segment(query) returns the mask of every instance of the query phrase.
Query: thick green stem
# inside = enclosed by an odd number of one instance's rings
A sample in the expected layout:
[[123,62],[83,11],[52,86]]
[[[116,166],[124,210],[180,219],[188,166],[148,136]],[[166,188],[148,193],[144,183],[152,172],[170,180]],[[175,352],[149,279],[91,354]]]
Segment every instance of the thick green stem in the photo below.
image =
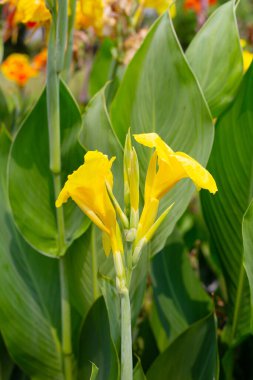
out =
[[130,303],[129,292],[126,287],[120,294],[121,300],[121,380],[132,380],[133,376],[132,350],[132,346],[131,323],[131,308]]
[[[59,63],[61,59],[61,54],[58,49],[62,49],[64,57],[64,37],[59,38],[60,34],[64,32],[65,28],[61,24],[59,18],[61,14],[61,7],[67,4],[67,0],[58,2],[58,18],[57,20],[55,10],[53,13],[49,39],[47,71],[47,107],[49,138],[50,162],[50,168],[53,178],[55,198],[56,199],[61,189],[61,152],[60,129],[60,94],[59,69]],[[72,352],[71,329],[71,311],[69,299],[69,290],[66,266],[66,261],[65,257],[61,257],[59,261],[60,269],[61,299],[62,336],[62,354],[65,380],[73,380]],[[65,237],[64,218],[63,207],[56,210],[57,219],[58,237],[58,256],[65,254]]]
[[69,288],[66,262],[66,258],[64,255],[60,260],[60,272],[61,294],[61,299],[62,321],[62,350],[63,354],[64,368],[65,380],[73,380],[72,373],[72,352],[71,329],[71,310],[69,300]]
[[70,81],[69,80],[70,72],[70,68],[72,59],[73,47],[74,29],[76,10],[76,0],[70,0],[70,13],[68,21],[68,41],[67,48],[65,56],[64,69],[63,76],[66,82]]
[[52,173],[58,175],[61,171],[60,139],[60,116],[59,93],[59,79],[56,70],[55,43],[56,35],[56,31],[55,24],[52,22],[49,39],[48,50],[47,75],[47,103],[48,125],[49,132],[50,164],[50,169]]
[[59,73],[63,70],[64,66],[65,53],[67,42],[68,20],[68,0],[59,0],[58,3],[58,12],[57,23],[56,44],[56,67],[57,73]]

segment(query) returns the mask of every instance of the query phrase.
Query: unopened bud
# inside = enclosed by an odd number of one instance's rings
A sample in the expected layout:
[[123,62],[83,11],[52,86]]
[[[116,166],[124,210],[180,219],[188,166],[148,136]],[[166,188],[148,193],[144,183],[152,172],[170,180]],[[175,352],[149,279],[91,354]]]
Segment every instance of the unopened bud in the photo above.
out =
[[132,261],[133,265],[133,269],[136,266],[140,258],[141,254],[141,252],[143,248],[147,243],[148,242],[145,237],[141,239],[135,247],[133,253]]
[[155,222],[147,232],[145,235],[146,240],[149,241],[151,240],[153,236],[160,226],[165,219],[172,207],[173,207],[174,203],[168,207],[158,218]]
[[139,220],[139,167],[138,158],[136,152],[134,148],[132,148],[131,156],[131,160],[130,177],[129,176],[130,184],[130,205],[131,209],[130,216],[130,227],[137,228]]
[[131,156],[132,148],[130,130],[129,128],[127,135],[126,135],[124,151],[124,196],[125,212],[128,218],[130,215],[130,182],[131,162]]
[[111,200],[116,211],[125,229],[129,227],[129,222],[127,217],[122,210],[119,204],[112,191],[110,184],[106,181],[106,187]]
[[128,230],[123,231],[125,232],[125,240],[128,242],[133,242],[135,240],[136,236],[136,229],[134,228],[132,228]]

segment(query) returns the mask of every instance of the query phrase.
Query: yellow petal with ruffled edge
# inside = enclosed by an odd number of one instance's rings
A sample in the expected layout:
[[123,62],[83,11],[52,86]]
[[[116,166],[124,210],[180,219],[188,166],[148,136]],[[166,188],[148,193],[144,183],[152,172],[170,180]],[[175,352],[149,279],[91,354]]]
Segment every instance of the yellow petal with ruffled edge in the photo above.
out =
[[[180,180],[184,178],[189,178],[194,182],[198,189],[203,188],[208,190],[212,193],[214,193],[218,190],[214,179],[210,173],[195,160],[188,155],[182,152],[175,152],[162,140],[158,134],[154,133],[144,134],[134,135],[135,140],[144,146],[155,147],[158,158],[159,169],[153,179],[154,183],[152,188],[153,196],[160,198],[167,192]],[[151,180],[149,177],[149,183]]]

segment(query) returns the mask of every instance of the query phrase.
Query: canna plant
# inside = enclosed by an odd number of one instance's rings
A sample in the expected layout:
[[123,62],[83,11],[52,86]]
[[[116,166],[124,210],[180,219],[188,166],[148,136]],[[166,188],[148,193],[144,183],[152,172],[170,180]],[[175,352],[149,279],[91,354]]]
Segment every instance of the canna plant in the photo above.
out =
[[[220,344],[222,377],[231,380],[231,359],[242,341],[252,333],[250,294],[252,289],[251,252],[251,189],[250,184],[251,140],[246,134],[252,131],[250,96],[252,76],[252,66],[247,72],[241,85],[243,61],[236,19],[237,4],[232,0],[217,8],[196,35],[184,53],[171,22],[180,8],[170,1],[96,1],[96,13],[91,1],[1,1],[13,10],[15,29],[20,22],[27,27],[43,28],[44,43],[47,47],[46,88],[20,125],[15,124],[0,127],[0,201],[2,212],[0,216],[0,286],[7,291],[0,292],[0,329],[3,341],[0,351],[6,359],[2,365],[4,379],[29,378],[39,380],[90,380],[149,379],[208,380],[219,379],[218,340]],[[219,303],[204,292],[201,269],[186,251],[187,220],[195,221],[187,209],[196,189],[204,189],[201,199],[214,253],[203,246],[208,264],[217,277]],[[88,28],[92,38],[109,36],[112,40],[102,42],[93,65],[89,86],[94,94],[81,115],[80,108],[70,89],[73,85],[72,50],[76,43],[75,28]],[[17,83],[20,94],[25,98],[27,85],[37,78],[38,66],[24,55],[25,72],[20,83],[18,65],[12,66],[10,79]],[[146,36],[130,63],[124,57],[130,39]],[[243,173],[247,164],[247,180],[240,182],[230,168],[231,184],[227,178],[226,152],[233,160],[233,168]],[[147,8],[162,13],[149,30],[141,34]],[[217,308],[225,304],[227,320],[221,321]],[[234,146],[239,147],[243,162],[238,162]],[[240,206],[235,215],[233,211],[233,198]],[[217,118],[217,134],[214,138],[214,118]],[[208,168],[215,178],[205,168],[211,152],[211,158]],[[8,76],[3,62],[1,74]],[[233,136],[243,141],[236,146]],[[229,142],[225,153],[221,143]],[[241,116],[245,109],[247,114],[244,121]]]
[[[136,141],[149,147],[157,148],[150,160],[146,177],[145,188],[144,205],[139,221],[139,169],[137,155],[131,143],[130,131],[126,139],[124,154],[124,198],[125,214],[113,194],[113,176],[110,168],[115,158],[109,159],[99,151],[89,151],[84,158],[84,164],[71,174],[60,193],[56,201],[56,208],[60,207],[71,197],[78,206],[99,228],[103,234],[103,246],[107,257],[112,250],[116,279],[116,288],[121,301],[121,380],[131,380],[133,376],[131,325],[131,309],[129,293],[133,269],[138,265],[142,249],[152,238],[156,231],[171,209],[171,205],[156,219],[160,200],[175,184],[183,178],[190,178],[199,189],[204,188],[215,194],[217,190],[216,184],[211,174],[196,161],[186,154],[181,152],[174,153],[170,147],[155,133],[134,135]],[[122,225],[121,230],[116,218],[117,213]]]

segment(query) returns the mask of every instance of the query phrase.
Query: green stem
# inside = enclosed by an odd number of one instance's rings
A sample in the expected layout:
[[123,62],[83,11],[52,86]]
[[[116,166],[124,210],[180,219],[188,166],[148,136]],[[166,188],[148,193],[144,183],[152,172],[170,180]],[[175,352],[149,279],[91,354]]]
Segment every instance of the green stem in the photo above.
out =
[[[53,176],[55,199],[56,199],[61,189],[61,151],[60,128],[60,99],[59,64],[61,55],[58,50],[61,49],[64,57],[64,37],[59,38],[61,29],[62,33],[65,29],[59,20],[61,13],[61,7],[67,4],[67,0],[58,2],[58,20],[54,10],[52,20],[50,31],[48,50],[47,77],[47,109],[49,136],[50,164],[50,169]],[[62,352],[65,380],[73,380],[72,352],[71,329],[71,311],[69,299],[69,289],[66,266],[66,261],[65,257],[61,257],[59,261],[60,269],[61,301],[62,335]],[[58,234],[58,255],[61,256],[65,253],[65,232],[63,207],[56,210]]]
[[76,10],[76,0],[71,0],[70,3],[70,15],[68,21],[68,38],[67,51],[66,49],[64,68],[63,76],[66,82],[70,81],[69,80],[70,72],[70,68],[72,60],[73,46],[74,29]]
[[129,292],[126,287],[120,294],[121,300],[121,380],[132,380],[133,376],[132,350],[132,346],[131,323],[131,307],[130,303]]
[[56,69],[57,73],[60,73],[63,69],[64,65],[65,53],[67,42],[68,20],[68,1],[66,0],[59,0],[58,3],[58,12],[57,23],[56,44]]
[[66,256],[60,257],[60,272],[61,294],[61,299],[62,321],[62,347],[64,367],[65,380],[73,380],[72,373],[72,352],[71,329],[71,309],[69,301],[69,292]]
[[47,107],[48,121],[50,152],[50,169],[52,173],[58,175],[61,171],[60,139],[60,115],[59,92],[59,79],[56,70],[55,48],[56,30],[54,22],[52,22],[50,32],[48,48],[47,78]]

